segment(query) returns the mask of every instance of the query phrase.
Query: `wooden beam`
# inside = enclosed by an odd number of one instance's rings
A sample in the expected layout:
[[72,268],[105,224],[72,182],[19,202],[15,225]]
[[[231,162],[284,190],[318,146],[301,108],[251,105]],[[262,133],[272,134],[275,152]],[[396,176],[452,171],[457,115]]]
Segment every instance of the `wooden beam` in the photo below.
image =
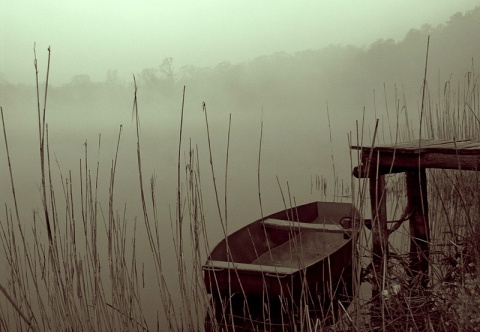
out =
[[[402,153],[415,154],[427,152],[434,152],[446,154],[475,154],[480,155],[480,141],[465,139],[453,141],[454,140],[435,140],[427,139],[417,140],[419,139],[411,141],[386,144],[379,144],[374,146],[373,149],[382,153],[395,153],[393,152]],[[351,149],[359,150],[368,155],[371,147],[357,146],[351,146]]]
[[[383,285],[383,270],[386,268],[388,252],[388,241],[387,218],[386,201],[385,178],[382,174],[375,177],[370,177],[370,196],[372,216],[372,262],[374,273],[374,279],[372,283],[372,300],[374,303],[374,307],[379,309],[384,307],[382,304],[383,299],[381,294]],[[380,315],[378,313],[371,316],[377,319]]]
[[[390,153],[384,153],[380,152],[378,158],[378,164],[381,169],[387,170],[393,167],[393,173],[412,170],[419,167],[424,168],[436,168],[447,169],[468,170],[472,170],[476,171],[480,170],[480,155],[475,155],[457,154],[459,155],[426,152],[421,154],[402,154],[398,153],[394,154]],[[377,154],[374,153],[371,161],[371,165],[377,165]]]
[[202,268],[204,271],[213,272],[221,272],[225,270],[233,270],[253,272],[273,274],[282,277],[286,275],[290,275],[294,273],[299,271],[299,268],[295,268],[284,266],[263,265],[259,264],[253,264],[223,261],[212,260],[208,260]]
[[430,235],[428,211],[427,185],[425,168],[418,170],[413,170],[406,173],[407,196],[409,208],[413,211],[410,217],[410,268],[413,280],[418,280],[423,287],[427,287],[429,280],[428,274],[429,266],[429,247]]
[[318,231],[328,233],[334,233],[351,234],[353,229],[348,229],[344,228],[340,225],[332,224],[309,223],[294,221],[275,219],[270,218],[264,220],[263,224],[268,227],[293,231],[298,231],[302,230],[309,231]]
[[[383,166],[379,166],[378,169],[374,168],[369,168],[371,169],[367,170],[366,167],[363,167],[355,166],[352,173],[356,178],[370,178],[375,177],[378,175],[385,175],[399,173],[404,172],[407,170],[405,168],[397,167]],[[376,160],[373,161],[376,162]]]

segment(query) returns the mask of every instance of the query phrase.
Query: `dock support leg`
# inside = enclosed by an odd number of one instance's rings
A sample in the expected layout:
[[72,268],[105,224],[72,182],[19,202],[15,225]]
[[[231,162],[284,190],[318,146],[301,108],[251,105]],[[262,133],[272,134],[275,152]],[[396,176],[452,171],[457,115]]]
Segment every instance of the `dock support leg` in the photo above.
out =
[[426,173],[425,169],[406,172],[406,179],[408,203],[412,212],[409,220],[410,226],[410,270],[412,277],[412,282],[420,285],[425,288],[429,282],[429,247],[430,235],[428,213],[428,207]]
[[385,179],[384,175],[379,175],[376,177],[370,177],[370,196],[372,216],[372,263],[374,271],[374,279],[372,283],[372,295],[373,305],[377,312],[372,314],[372,320],[380,319],[383,315],[381,314],[383,306],[383,299],[381,294],[384,283],[384,269],[386,268],[388,251],[388,242],[387,219],[386,202]]

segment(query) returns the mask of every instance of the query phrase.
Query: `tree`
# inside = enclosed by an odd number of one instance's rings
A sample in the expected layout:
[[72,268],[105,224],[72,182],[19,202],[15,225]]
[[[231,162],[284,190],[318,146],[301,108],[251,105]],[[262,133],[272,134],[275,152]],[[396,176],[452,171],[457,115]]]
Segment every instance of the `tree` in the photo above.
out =
[[147,68],[143,69],[139,76],[140,80],[144,82],[147,86],[152,86],[156,85],[159,81],[159,79],[157,75],[157,71],[159,71],[155,68]]
[[106,73],[105,83],[110,86],[119,86],[121,85],[121,81],[118,74],[118,70],[115,70],[109,69]]
[[173,61],[173,58],[171,57],[167,57],[166,59],[165,57],[162,63],[159,67],[159,70],[161,74],[162,78],[174,81]]
[[75,88],[84,88],[90,86],[92,83],[90,79],[89,75],[85,74],[76,74],[78,75],[74,75],[71,80],[71,85]]

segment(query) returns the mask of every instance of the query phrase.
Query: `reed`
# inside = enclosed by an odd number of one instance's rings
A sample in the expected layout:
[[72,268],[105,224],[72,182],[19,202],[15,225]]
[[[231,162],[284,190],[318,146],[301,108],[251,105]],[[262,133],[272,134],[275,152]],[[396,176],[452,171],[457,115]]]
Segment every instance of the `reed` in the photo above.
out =
[[[43,96],[41,95],[36,54],[34,50],[39,137],[38,141],[41,208],[33,211],[31,220],[24,220],[19,212],[22,208],[17,199],[15,167],[9,155],[8,124],[0,107],[13,206],[6,206],[0,229],[0,239],[6,262],[7,283],[0,283],[0,291],[5,301],[0,303],[0,330],[161,330],[167,328],[172,331],[227,330],[318,331],[367,331],[379,328],[371,325],[371,299],[364,295],[365,281],[376,282],[368,272],[371,236],[363,227],[353,234],[356,246],[352,252],[354,259],[354,293],[349,306],[336,302],[324,312],[313,311],[309,290],[305,289],[300,303],[293,307],[287,295],[273,300],[265,292],[261,297],[261,314],[256,316],[246,305],[243,317],[235,317],[231,301],[235,298],[213,299],[207,294],[203,277],[202,265],[210,250],[207,228],[212,227],[206,220],[204,194],[208,188],[202,180],[199,148],[191,142],[186,148],[183,130],[185,93],[183,89],[178,146],[176,199],[169,223],[161,218],[158,210],[156,177],[152,175],[147,184],[142,165],[141,117],[134,76],[133,114],[135,120],[138,181],[140,187],[137,203],[141,204],[143,223],[127,220],[126,205],[118,211],[116,201],[116,183],[123,130],[121,125],[109,169],[107,188],[102,188],[100,155],[102,148],[101,135],[95,145],[97,156],[92,158],[91,145],[86,141],[77,172],[63,172],[58,161],[51,157],[48,133],[47,104],[50,56],[48,60]],[[430,170],[428,174],[431,229],[430,286],[423,292],[412,286],[412,272],[408,267],[407,246],[410,240],[406,226],[398,224],[389,248],[391,253],[381,284],[384,297],[380,329],[397,331],[427,331],[474,330],[478,327],[480,284],[476,268],[480,265],[479,180],[478,172]],[[439,139],[480,139],[480,96],[479,77],[472,66],[461,83],[446,82],[439,89],[438,99],[433,99],[426,83],[418,114],[408,112],[405,96],[395,88],[394,99],[395,117],[390,109],[385,86],[385,117],[375,108],[376,117],[384,119],[372,138],[367,135],[365,112],[355,134],[348,134],[348,142],[359,145],[408,140],[417,137]],[[312,177],[311,190],[323,198],[332,197],[336,200],[351,200],[364,216],[369,214],[369,200],[365,180],[352,180],[347,184],[338,178],[332,152],[333,184],[323,176]],[[144,227],[150,248],[160,306],[156,319],[147,316],[141,295],[145,282],[138,260],[138,230]],[[209,153],[210,175],[218,217],[224,237],[229,233],[228,186],[231,116],[229,120],[226,144],[223,198],[215,171],[206,105],[203,104]],[[387,177],[387,198],[392,218],[398,218],[406,204],[403,181],[395,174]],[[161,235],[169,229],[172,233],[178,284],[172,285],[167,282]],[[283,183],[276,178],[285,209],[296,206],[297,202],[288,182]],[[263,218],[261,171],[263,120],[260,129],[257,178],[260,212]],[[292,251],[301,250],[301,236],[292,243]],[[102,206],[101,192],[108,192],[107,207]],[[351,168],[358,163],[358,156],[350,155]],[[330,287],[329,295],[333,297],[337,290]],[[413,124],[418,116],[420,127]],[[106,249],[100,243],[106,238]],[[274,321],[273,311],[279,315]]]
[[[126,221],[120,214],[115,213],[113,204],[117,157],[120,143],[121,129],[119,133],[116,154],[111,167],[108,209],[103,217],[106,233],[102,235],[108,242],[108,252],[100,252],[99,247],[99,234],[98,224],[102,218],[103,213],[98,196],[99,190],[99,160],[92,170],[89,164],[89,149],[86,141],[84,157],[79,161],[79,173],[76,179],[70,170],[65,175],[58,164],[59,179],[55,179],[49,147],[46,107],[48,86],[49,65],[48,64],[42,111],[40,99],[37,61],[35,57],[40,156],[42,212],[32,211],[33,222],[22,220],[18,212],[19,208],[15,192],[15,179],[11,165],[6,122],[2,115],[5,144],[9,163],[11,186],[15,210],[14,216],[9,208],[5,205],[5,216],[1,224],[1,240],[7,264],[8,284],[0,288],[14,309],[13,313],[7,308],[2,308],[2,325],[7,330],[103,330],[122,329],[147,330],[138,294],[138,277],[135,254],[136,245],[134,238],[131,246],[126,245],[127,233]],[[101,140],[99,136],[98,149],[100,154]],[[56,189],[60,187],[61,195]]]
[[[415,286],[414,276],[409,267],[408,244],[410,240],[408,229],[403,226],[399,227],[389,245],[390,259],[382,279],[382,289],[385,297],[381,308],[380,329],[389,330],[435,331],[440,330],[475,330],[478,316],[478,306],[471,305],[477,301],[479,286],[477,273],[479,245],[478,238],[478,172],[457,170],[428,170],[427,177],[431,228],[430,283],[426,290],[421,290]],[[417,138],[458,140],[465,139],[478,139],[479,111],[478,100],[480,93],[478,84],[479,78],[472,65],[471,71],[466,74],[463,82],[459,82],[456,89],[451,89],[452,82],[446,81],[437,100],[432,101],[428,87],[424,89],[425,100],[415,116],[423,120],[415,132],[411,123],[405,131],[397,124],[397,131],[387,136],[382,132],[378,137],[390,137],[395,140],[382,142],[392,144]],[[387,177],[387,196],[389,219],[395,219],[406,205],[404,179],[397,175],[393,174]],[[351,328],[368,330],[379,327],[369,325],[368,319],[364,319],[370,311],[372,303],[368,300],[361,306],[353,306],[354,310],[352,314],[358,316],[357,322],[364,320]],[[361,206],[360,210],[368,213],[369,207],[363,189],[357,189],[357,204]],[[368,231],[361,238],[359,250],[369,257],[370,235]],[[397,118],[407,107],[396,98]],[[364,188],[365,180],[358,180],[357,188]]]

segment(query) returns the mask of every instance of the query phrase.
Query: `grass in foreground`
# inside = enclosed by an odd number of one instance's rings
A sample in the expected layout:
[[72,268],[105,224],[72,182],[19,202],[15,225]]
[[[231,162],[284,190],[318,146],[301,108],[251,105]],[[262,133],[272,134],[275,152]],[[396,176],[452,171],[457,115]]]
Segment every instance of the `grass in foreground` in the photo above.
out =
[[[202,262],[209,249],[206,228],[198,150],[190,146],[182,161],[182,127],[179,133],[177,198],[172,227],[174,232],[179,294],[175,293],[165,279],[166,269],[162,260],[160,233],[164,230],[157,212],[155,179],[151,178],[149,189],[144,188],[137,100],[134,93],[134,110],[137,123],[137,157],[143,218],[156,272],[161,311],[156,318],[146,317],[140,290],[142,282],[136,255],[136,222],[127,222],[125,215],[114,210],[115,183],[117,159],[122,133],[120,127],[117,146],[111,166],[107,211],[102,211],[99,196],[99,162],[92,170],[88,165],[89,152],[87,146],[77,174],[59,172],[56,179],[49,148],[46,113],[48,70],[42,108],[37,74],[37,88],[42,208],[34,213],[30,223],[20,218],[8,145],[8,129],[2,116],[3,129],[14,205],[5,209],[0,236],[7,266],[8,282],[0,285],[4,300],[0,305],[0,330],[161,330],[165,328],[174,331],[203,329],[205,314],[215,314],[203,284]],[[386,295],[380,327],[386,330],[474,331],[478,328],[480,284],[477,272],[480,249],[478,175],[472,171],[429,171],[430,220],[432,224],[431,286],[422,293],[412,286],[404,244],[410,239],[403,228],[403,240],[390,248],[393,255],[384,280]],[[425,111],[424,138],[446,139],[479,138],[480,120],[478,76],[471,70],[458,90],[450,88],[450,81],[445,84],[442,98],[428,102]],[[351,306],[328,327],[305,311],[298,329],[315,331],[325,329],[336,331],[373,329],[369,315],[370,302],[362,299],[357,293]],[[389,179],[389,200],[394,212],[404,205],[402,179],[392,175]],[[400,114],[403,109],[397,106],[397,129],[391,136],[401,140],[413,139],[415,132],[410,122],[400,127]],[[354,184],[354,203],[365,211],[368,207],[368,198],[364,193],[364,183]],[[222,225],[227,230],[227,199],[222,206],[218,192],[215,196]],[[369,233],[363,230],[359,236],[358,253],[368,255]],[[99,243],[106,239],[108,249],[105,253]],[[360,269],[357,269],[356,289],[360,286]],[[213,162],[210,158],[214,180]],[[79,178],[79,188],[74,185]]]

